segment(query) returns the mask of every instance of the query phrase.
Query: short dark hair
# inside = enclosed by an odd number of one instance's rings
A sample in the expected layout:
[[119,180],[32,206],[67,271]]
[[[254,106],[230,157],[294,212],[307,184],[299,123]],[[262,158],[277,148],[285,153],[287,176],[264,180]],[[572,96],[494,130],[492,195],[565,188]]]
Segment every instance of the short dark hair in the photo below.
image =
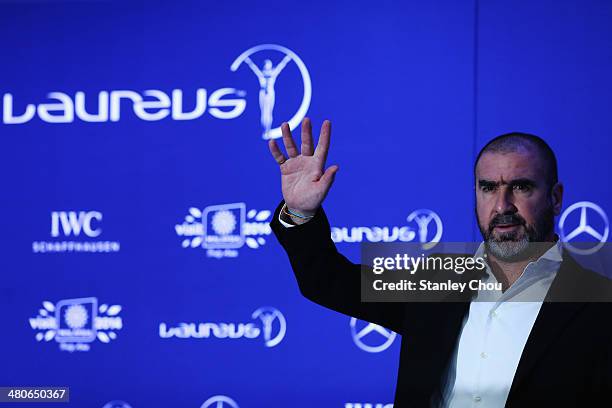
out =
[[482,155],[487,152],[496,153],[508,153],[515,152],[523,148],[527,148],[531,147],[536,149],[546,164],[546,175],[549,188],[556,184],[558,181],[557,159],[553,151],[547,143],[541,138],[532,134],[517,132],[511,132],[496,137],[489,141],[480,151],[474,163],[474,176],[476,173],[476,167]]

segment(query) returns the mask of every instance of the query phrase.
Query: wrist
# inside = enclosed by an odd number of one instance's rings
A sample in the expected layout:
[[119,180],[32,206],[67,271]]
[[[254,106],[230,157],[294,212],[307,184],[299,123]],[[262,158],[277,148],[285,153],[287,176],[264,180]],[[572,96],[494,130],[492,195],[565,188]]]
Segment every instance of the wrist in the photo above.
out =
[[312,219],[315,213],[316,212],[305,212],[305,214],[298,210],[289,209],[285,203],[281,210],[280,215],[281,219],[289,224],[298,225],[304,224]]
[[286,205],[285,208],[286,210],[291,216],[303,219],[309,219],[315,216],[316,211],[311,211],[293,208]]

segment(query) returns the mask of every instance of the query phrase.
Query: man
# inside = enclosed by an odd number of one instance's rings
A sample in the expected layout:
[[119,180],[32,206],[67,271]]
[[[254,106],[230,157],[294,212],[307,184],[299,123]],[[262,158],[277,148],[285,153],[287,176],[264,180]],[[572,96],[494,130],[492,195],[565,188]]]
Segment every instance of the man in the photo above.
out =
[[311,122],[306,118],[302,124],[301,153],[296,147],[287,124],[282,124],[283,140],[288,157],[284,156],[273,139],[269,143],[271,153],[280,166],[283,198],[270,225],[288,255],[302,294],[314,302],[334,310],[384,326],[403,335],[394,407],[583,407],[612,406],[612,330],[609,324],[609,303],[602,302],[610,292],[610,283],[606,278],[580,267],[562,248],[554,231],[554,218],[562,209],[563,185],[558,181],[556,158],[549,146],[537,136],[518,133],[503,135],[492,140],[480,152],[474,166],[477,219],[484,241],[476,253],[486,258],[485,281],[502,283],[503,288],[492,301],[480,292],[471,292],[466,302],[424,303],[365,303],[360,300],[360,268],[338,253],[330,237],[330,226],[321,207],[338,170],[337,165],[324,169],[332,131],[330,121],[324,122],[316,149],[313,144]]

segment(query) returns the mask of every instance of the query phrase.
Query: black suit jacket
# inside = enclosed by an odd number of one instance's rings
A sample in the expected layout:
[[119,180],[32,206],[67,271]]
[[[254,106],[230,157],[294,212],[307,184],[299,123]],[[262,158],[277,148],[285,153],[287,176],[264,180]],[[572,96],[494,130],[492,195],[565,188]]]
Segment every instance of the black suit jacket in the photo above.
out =
[[[287,253],[302,294],[313,302],[341,313],[381,325],[400,334],[402,339],[394,407],[399,408],[436,406],[440,397],[447,365],[457,342],[464,318],[469,309],[469,301],[438,303],[362,303],[360,299],[360,282],[361,266],[351,262],[338,252],[331,238],[329,222],[321,208],[309,223],[290,228],[283,227],[278,220],[282,201],[275,213],[271,224],[272,230]],[[612,407],[612,326],[611,303],[578,301],[603,288],[604,296],[610,293],[610,280],[579,266],[565,251],[563,261],[537,317],[522,354],[505,407]]]

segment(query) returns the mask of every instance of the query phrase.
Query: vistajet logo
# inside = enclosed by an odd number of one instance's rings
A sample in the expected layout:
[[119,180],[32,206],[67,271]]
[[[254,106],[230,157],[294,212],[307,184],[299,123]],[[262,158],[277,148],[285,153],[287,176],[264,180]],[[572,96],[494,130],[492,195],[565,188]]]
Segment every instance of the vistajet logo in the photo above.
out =
[[238,257],[238,249],[245,245],[253,249],[261,248],[266,242],[265,236],[272,234],[269,224],[269,219],[272,213],[270,210],[258,210],[252,209],[248,211],[244,202],[209,206],[201,210],[195,207],[190,208],[182,223],[175,225],[175,233],[182,238],[182,248],[205,248],[207,256],[215,258]]
[[120,315],[122,307],[118,305],[99,304],[98,299],[94,297],[65,299],[55,303],[48,301],[43,301],[37,315],[29,320],[30,327],[36,332],[35,338],[39,342],[43,341],[48,342],[54,339],[58,343],[61,350],[70,352],[79,351],[89,351],[91,343],[97,340],[103,343],[108,343],[117,338],[117,332],[123,328],[123,321]]

